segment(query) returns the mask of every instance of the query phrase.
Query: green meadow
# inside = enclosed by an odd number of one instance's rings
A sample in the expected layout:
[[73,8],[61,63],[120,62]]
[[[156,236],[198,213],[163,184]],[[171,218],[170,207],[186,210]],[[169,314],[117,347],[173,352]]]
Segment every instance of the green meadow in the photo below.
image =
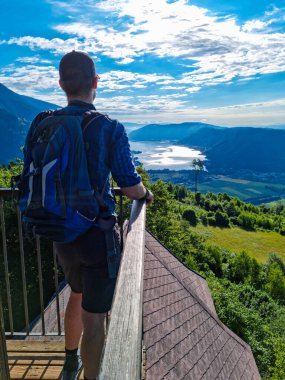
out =
[[209,242],[236,253],[243,251],[245,251],[252,257],[256,258],[259,262],[264,263],[271,253],[275,253],[282,257],[283,261],[285,261],[285,236],[281,236],[279,233],[271,231],[247,231],[237,227],[227,228],[223,228],[208,226],[206,227],[199,223],[196,227],[192,227],[193,230],[203,236]]
[[216,193],[220,192],[223,193],[227,193],[232,196],[237,197],[242,200],[265,198],[276,197],[285,192],[285,186],[282,184],[272,184],[264,182],[259,182],[247,180],[240,179],[236,179],[224,176],[217,176],[215,179],[198,184],[199,191],[205,193],[210,191]]

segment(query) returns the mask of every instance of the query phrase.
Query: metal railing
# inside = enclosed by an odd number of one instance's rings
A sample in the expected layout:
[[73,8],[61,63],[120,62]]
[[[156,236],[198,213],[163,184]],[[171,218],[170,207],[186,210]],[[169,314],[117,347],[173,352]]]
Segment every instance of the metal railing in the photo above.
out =
[[[5,332],[6,336],[12,338],[30,336],[46,336],[63,335],[61,324],[61,315],[59,294],[61,289],[61,280],[59,277],[59,269],[57,264],[56,253],[52,246],[50,248],[52,252],[48,252],[49,258],[52,258],[53,274],[53,294],[56,304],[57,331],[50,332],[46,331],[45,320],[45,308],[46,306],[44,298],[42,252],[42,242],[39,236],[36,236],[31,243],[35,252],[34,261],[33,265],[37,270],[37,279],[38,283],[36,291],[39,297],[36,301],[39,305],[40,313],[41,327],[40,332],[34,332],[31,328],[31,323],[35,321],[30,319],[28,288],[32,285],[27,283],[27,261],[25,245],[25,239],[23,233],[21,221],[20,211],[16,201],[12,199],[17,197],[17,191],[0,187],[0,215],[2,246],[3,268],[0,264],[0,274],[4,278],[5,290],[5,303],[4,303],[6,319],[6,327]],[[13,238],[18,241],[17,254],[19,255],[17,265],[20,269],[20,282],[17,286],[21,286],[22,292],[23,314],[22,318],[24,322],[22,328],[16,331],[15,327],[15,323],[13,303],[13,293],[11,285],[11,277],[14,277],[13,272],[10,267],[8,241],[10,245]],[[5,206],[9,202],[13,202],[15,212],[17,219],[17,229],[16,236],[7,236],[7,222],[5,216]],[[121,229],[121,238],[123,235],[123,208],[122,193],[116,187],[115,194],[119,196],[119,222]]]
[[3,380],[9,380],[10,378],[9,368],[8,361],[7,351],[5,335],[4,324],[3,316],[1,298],[0,300],[0,379]]
[[40,316],[42,323],[42,331],[39,333],[32,332],[30,327],[31,323],[28,302],[28,287],[31,285],[27,283],[26,273],[27,269],[26,256],[20,211],[16,201],[14,201],[14,210],[17,216],[17,233],[18,247],[21,278],[22,297],[24,316],[24,327],[19,331],[15,331],[14,324],[13,293],[11,290],[11,284],[10,277],[13,277],[13,273],[9,267],[9,251],[7,245],[9,240],[11,244],[11,236],[7,237],[7,225],[5,215],[5,206],[9,201],[13,202],[12,196],[16,196],[17,192],[10,189],[0,189],[0,212],[1,228],[4,271],[6,294],[6,308],[8,309],[9,323],[9,330],[7,327],[5,333],[7,337],[15,337],[47,335],[62,335],[60,320],[59,297],[59,283],[57,262],[55,252],[52,252],[54,277],[54,296],[56,300],[57,308],[56,317],[57,319],[58,331],[54,333],[46,332],[45,330],[44,307],[45,309],[43,283],[41,243],[39,236],[34,239],[33,244],[36,248],[35,265],[37,268],[38,284],[40,311]]

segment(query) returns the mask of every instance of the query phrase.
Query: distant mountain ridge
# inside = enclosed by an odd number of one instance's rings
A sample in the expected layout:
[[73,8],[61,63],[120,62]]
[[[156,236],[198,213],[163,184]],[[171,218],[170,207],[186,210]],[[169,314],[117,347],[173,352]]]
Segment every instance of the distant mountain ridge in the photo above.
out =
[[130,139],[133,141],[162,141],[168,140],[173,141],[179,141],[182,137],[190,135],[195,132],[199,131],[204,128],[223,129],[223,127],[219,127],[214,125],[198,122],[183,122],[185,123],[171,124],[149,124],[145,126],[130,133]]
[[16,158],[22,158],[22,154],[20,147],[24,145],[25,137],[31,122],[38,113],[44,110],[58,108],[57,105],[39,100],[29,97],[17,94],[0,83],[0,164],[5,163]]
[[285,173],[285,130],[281,128],[235,127],[221,127],[209,124],[191,122],[193,123],[170,124],[158,125],[154,124],[150,124],[130,133],[130,139],[134,141],[164,141],[169,140],[178,144],[198,149],[204,153],[208,160],[206,164],[208,168],[217,172],[230,171],[250,170],[260,172],[280,172]]

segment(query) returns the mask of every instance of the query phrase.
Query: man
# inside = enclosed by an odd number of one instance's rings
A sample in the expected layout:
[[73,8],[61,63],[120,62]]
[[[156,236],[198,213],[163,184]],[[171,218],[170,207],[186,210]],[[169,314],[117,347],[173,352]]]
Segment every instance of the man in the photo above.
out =
[[[55,243],[55,247],[59,261],[63,268],[67,281],[71,288],[71,292],[65,315],[65,336],[66,356],[62,380],[73,379],[80,365],[78,350],[79,341],[82,334],[81,353],[84,371],[84,379],[93,380],[98,376],[100,359],[105,338],[104,323],[106,313],[110,310],[115,286],[116,279],[109,276],[108,271],[105,236],[99,228],[94,227],[72,242],[63,244]],[[90,179],[93,186],[98,188],[99,192],[103,192],[104,203],[109,212],[114,214],[115,210],[114,200],[110,191],[109,177],[110,173],[124,194],[131,199],[146,199],[148,203],[153,202],[153,194],[144,187],[133,163],[127,135],[122,124],[103,115],[98,115],[88,127],[87,133],[89,154],[93,159],[88,161]],[[82,52],[72,51],[62,58],[59,65],[60,85],[67,97],[68,105],[64,109],[68,114],[79,113],[83,114],[87,111],[96,109],[92,104],[95,98],[99,77],[96,73],[94,63],[90,56]],[[120,244],[114,229],[116,244]]]

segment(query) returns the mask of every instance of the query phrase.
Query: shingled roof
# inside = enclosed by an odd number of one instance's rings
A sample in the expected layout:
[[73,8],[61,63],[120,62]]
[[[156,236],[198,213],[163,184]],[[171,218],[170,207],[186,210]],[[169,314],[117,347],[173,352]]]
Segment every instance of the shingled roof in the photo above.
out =
[[173,255],[153,236],[146,231],[145,250],[143,317],[144,344],[146,353],[146,360],[145,367],[147,380],[178,380],[182,379],[195,380],[212,380],[216,379],[245,380],[261,379],[250,347],[229,329],[218,319],[208,287],[207,282],[198,274],[185,266]]
[[[150,233],[146,230],[145,243],[143,309],[143,342],[145,349],[145,374],[146,380],[178,380],[182,379],[193,380],[227,380],[261,380],[253,355],[249,346],[223,324],[218,318],[206,280],[197,273],[184,265],[164,246]],[[45,323],[47,332],[57,332],[56,307],[55,299],[50,302],[45,312]],[[61,325],[63,329],[62,321],[70,290],[67,286],[60,293]],[[33,325],[33,331],[41,331],[41,319]],[[38,339],[31,337],[27,339]]]

